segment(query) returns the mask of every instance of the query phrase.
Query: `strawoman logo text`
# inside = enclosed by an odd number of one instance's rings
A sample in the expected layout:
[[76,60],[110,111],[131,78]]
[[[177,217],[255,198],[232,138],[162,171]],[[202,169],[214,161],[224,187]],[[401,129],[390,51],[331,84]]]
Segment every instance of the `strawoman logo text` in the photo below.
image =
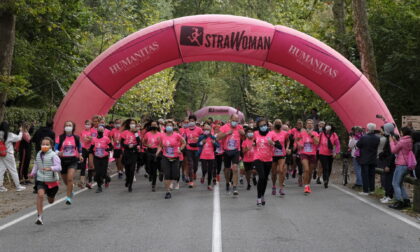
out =
[[245,30],[227,33],[228,34],[204,34],[204,27],[194,26],[182,26],[181,29],[180,40],[180,44],[186,46],[193,46],[211,48],[215,48],[230,49],[238,51],[243,50],[266,50],[270,49],[271,43],[271,36],[255,36],[247,34]]

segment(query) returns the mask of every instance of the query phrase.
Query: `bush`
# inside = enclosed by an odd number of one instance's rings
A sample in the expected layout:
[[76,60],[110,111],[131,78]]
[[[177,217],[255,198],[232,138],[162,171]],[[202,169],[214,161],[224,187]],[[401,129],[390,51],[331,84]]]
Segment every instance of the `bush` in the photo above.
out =
[[17,131],[22,121],[23,122],[28,122],[33,123],[37,126],[41,126],[45,125],[46,120],[53,117],[55,113],[55,109],[50,111],[49,109],[37,109],[18,107],[7,107],[5,114],[5,119],[10,125],[12,131]]

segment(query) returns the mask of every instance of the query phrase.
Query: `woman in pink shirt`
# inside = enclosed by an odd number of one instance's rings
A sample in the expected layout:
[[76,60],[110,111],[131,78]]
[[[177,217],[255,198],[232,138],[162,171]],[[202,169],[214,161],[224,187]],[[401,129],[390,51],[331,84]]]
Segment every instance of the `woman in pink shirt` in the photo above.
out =
[[109,137],[111,140],[113,144],[113,156],[115,159],[118,172],[118,178],[122,180],[123,172],[122,155],[121,134],[121,120],[119,119],[115,119],[114,123],[115,127],[111,131],[109,135]]
[[148,131],[145,135],[143,139],[143,144],[146,148],[147,157],[146,158],[146,164],[150,173],[150,179],[149,179],[152,183],[152,191],[155,191],[157,176],[158,169],[160,174],[159,178],[162,182],[163,177],[163,173],[161,169],[160,162],[160,157],[157,153],[158,148],[161,141],[161,134],[159,131],[158,121],[151,121]]
[[312,119],[308,119],[306,122],[306,129],[302,129],[297,135],[297,144],[298,150],[302,164],[303,168],[303,183],[305,184],[304,189],[304,193],[307,194],[311,193],[310,183],[311,181],[311,177],[312,173],[316,166],[317,162],[316,157],[316,153],[319,142],[319,137],[318,133],[314,129],[314,123]]
[[202,167],[202,176],[203,174],[202,180],[204,181],[205,176],[207,173],[208,181],[208,190],[211,191],[213,190],[212,186],[211,188],[212,178],[214,174],[215,166],[215,152],[219,145],[217,141],[215,136],[211,132],[212,127],[208,124],[204,124],[204,130],[203,134],[199,138],[198,144],[200,148],[201,153],[200,154],[200,159]]
[[126,181],[125,186],[128,187],[128,191],[132,193],[132,186],[134,178],[135,168],[137,160],[137,156],[138,148],[141,144],[140,137],[136,129],[137,122],[133,119],[128,119],[123,123],[123,127],[124,131],[121,134],[121,142],[123,149],[123,161],[125,168]]
[[333,161],[337,153],[340,153],[340,142],[338,137],[335,131],[333,126],[328,122],[319,135],[319,159],[321,163],[323,172],[323,177],[324,187],[328,189],[329,178],[331,173]]
[[199,157],[196,154],[199,148],[198,147],[198,140],[199,136],[203,133],[202,129],[196,125],[196,120],[197,120],[196,116],[190,114],[189,119],[189,127],[184,131],[186,136],[187,145],[186,149],[188,150],[186,151],[188,162],[188,177],[187,179],[189,184],[189,188],[192,188],[194,186],[194,182],[193,182],[196,178],[196,173],[198,169],[198,161]]
[[[219,146],[217,147],[215,152],[216,154],[216,181],[219,182],[220,182],[220,174],[222,166],[223,160],[223,156],[224,152],[223,147],[223,143],[220,139],[218,142]],[[216,124],[215,124],[213,128],[214,134],[216,138],[220,132],[220,125]]]
[[166,192],[165,199],[171,199],[170,185],[175,181],[179,180],[180,175],[179,162],[179,158],[182,153],[182,151],[185,147],[186,143],[182,136],[178,133],[174,133],[174,123],[168,120],[165,125],[165,133],[161,134],[160,140],[156,154],[158,157],[161,152],[164,154],[161,160],[161,166],[164,173],[165,183]]
[[276,179],[278,175],[279,181],[279,193],[281,196],[285,195],[284,190],[284,182],[286,174],[286,169],[285,164],[287,151],[289,147],[289,142],[288,140],[289,136],[288,132],[282,129],[282,122],[279,118],[274,121],[274,130],[271,132],[273,136],[272,140],[275,144],[273,155],[272,178],[273,186],[272,191],[272,195],[276,195]]
[[258,130],[254,132],[255,144],[254,159],[256,169],[259,177],[257,187],[257,206],[265,206],[265,201],[264,197],[267,185],[268,176],[269,176],[272,165],[273,155],[273,150],[274,142],[272,141],[273,135],[269,130],[268,123],[266,119],[262,119],[257,122],[257,126]]
[[[90,172],[91,177],[87,176],[89,180],[87,184],[85,180],[87,162],[89,158],[89,151],[91,144],[92,139],[91,132],[91,127],[92,125],[90,120],[86,120],[85,123],[85,127],[83,131],[81,132],[80,139],[82,147],[82,152],[83,162],[79,163],[80,174],[80,178],[79,187],[82,188],[86,185],[89,189],[92,189],[92,186],[91,181],[92,183],[93,172]],[[88,174],[89,176],[89,172],[88,170]]]

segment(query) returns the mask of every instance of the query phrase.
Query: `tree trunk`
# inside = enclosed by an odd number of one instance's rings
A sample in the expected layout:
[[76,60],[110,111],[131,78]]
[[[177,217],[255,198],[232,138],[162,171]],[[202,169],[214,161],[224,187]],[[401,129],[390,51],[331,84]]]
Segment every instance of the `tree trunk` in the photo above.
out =
[[335,28],[336,34],[336,42],[335,40],[337,51],[338,51],[344,56],[348,59],[348,53],[346,49],[345,42],[345,33],[346,35],[345,26],[345,5],[344,0],[334,0],[334,3],[332,9],[334,17]]
[[379,91],[380,89],[378,78],[376,63],[374,53],[373,43],[370,35],[367,15],[366,6],[366,0],[353,0],[352,3],[353,11],[354,27],[354,31],[357,45],[361,61],[361,65],[362,71],[376,89]]
[[[12,12],[4,11],[0,13],[0,75],[9,76],[11,72],[13,54],[15,41],[15,26],[16,16]],[[0,96],[0,121],[3,121],[6,107],[5,108],[7,97],[7,93],[1,91]]]

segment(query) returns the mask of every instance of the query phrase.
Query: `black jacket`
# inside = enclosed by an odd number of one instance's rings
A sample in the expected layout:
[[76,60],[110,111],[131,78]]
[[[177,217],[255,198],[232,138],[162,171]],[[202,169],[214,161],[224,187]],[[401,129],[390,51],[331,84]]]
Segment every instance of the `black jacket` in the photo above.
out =
[[360,149],[360,156],[358,160],[360,165],[376,165],[377,163],[377,155],[378,147],[380,142],[380,138],[374,133],[369,133],[369,134],[362,136],[360,140],[358,141],[356,146]]

